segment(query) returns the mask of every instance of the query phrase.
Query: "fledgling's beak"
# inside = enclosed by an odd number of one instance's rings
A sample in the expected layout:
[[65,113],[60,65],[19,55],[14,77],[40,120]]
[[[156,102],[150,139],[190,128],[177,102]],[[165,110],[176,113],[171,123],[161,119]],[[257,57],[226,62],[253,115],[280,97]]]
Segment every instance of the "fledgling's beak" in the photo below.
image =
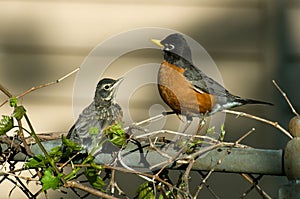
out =
[[158,46],[162,48],[164,47],[162,43],[161,45],[161,40],[153,39],[151,39],[152,42]]
[[112,94],[114,97],[117,93],[119,87],[121,83],[124,79],[123,77],[120,78],[116,80],[116,81],[111,88],[112,90]]
[[113,86],[113,88],[118,88],[121,83],[124,79],[124,77],[120,77],[122,78],[117,79]]

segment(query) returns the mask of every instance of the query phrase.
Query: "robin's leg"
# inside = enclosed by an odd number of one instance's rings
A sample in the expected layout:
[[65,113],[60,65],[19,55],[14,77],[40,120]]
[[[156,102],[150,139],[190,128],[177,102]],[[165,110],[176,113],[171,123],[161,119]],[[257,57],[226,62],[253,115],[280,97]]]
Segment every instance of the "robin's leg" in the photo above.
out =
[[200,135],[200,132],[206,123],[206,114],[205,114],[200,118],[197,130],[197,135]]
[[161,113],[165,116],[175,114],[177,114],[173,111],[165,111],[167,112],[163,112]]
[[183,133],[185,133],[188,128],[191,124],[193,120],[193,118],[189,116],[186,116],[187,121],[185,126],[182,132]]

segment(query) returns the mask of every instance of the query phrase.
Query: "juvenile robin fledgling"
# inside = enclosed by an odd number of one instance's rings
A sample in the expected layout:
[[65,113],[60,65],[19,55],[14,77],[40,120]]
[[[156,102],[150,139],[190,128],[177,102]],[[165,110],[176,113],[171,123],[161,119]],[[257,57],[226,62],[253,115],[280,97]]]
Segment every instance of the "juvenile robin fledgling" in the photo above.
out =
[[93,102],[81,112],[78,119],[68,132],[67,138],[82,146],[82,153],[89,153],[97,146],[98,142],[101,137],[104,130],[108,127],[115,124],[121,122],[123,114],[120,106],[116,103],[115,98],[118,87],[123,79],[121,78],[116,80],[107,78],[104,78],[99,81],[97,85]]

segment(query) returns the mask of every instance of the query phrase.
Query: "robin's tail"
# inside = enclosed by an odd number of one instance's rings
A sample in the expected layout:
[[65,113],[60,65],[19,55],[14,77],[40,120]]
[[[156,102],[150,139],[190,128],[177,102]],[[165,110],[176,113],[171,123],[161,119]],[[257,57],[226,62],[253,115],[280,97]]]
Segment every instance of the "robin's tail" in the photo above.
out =
[[240,103],[244,105],[247,104],[259,104],[272,105],[270,106],[274,105],[274,104],[267,102],[256,100],[251,99],[239,98],[239,97],[235,99],[235,101]]

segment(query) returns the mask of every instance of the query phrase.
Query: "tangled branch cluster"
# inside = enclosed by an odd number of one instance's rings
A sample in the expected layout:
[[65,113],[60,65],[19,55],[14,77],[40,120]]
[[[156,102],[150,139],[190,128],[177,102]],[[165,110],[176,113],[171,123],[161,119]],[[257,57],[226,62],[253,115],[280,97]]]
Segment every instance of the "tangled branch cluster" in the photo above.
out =
[[[3,116],[0,122],[1,160],[2,164],[0,170],[2,177],[0,183],[6,180],[12,182],[15,186],[9,194],[13,193],[14,189],[18,188],[29,198],[35,198],[42,194],[46,196],[49,189],[58,190],[64,193],[69,188],[82,199],[90,194],[103,198],[128,197],[126,193],[118,185],[115,172],[129,173],[143,178],[144,182],[137,189],[135,198],[196,198],[205,186],[215,198],[219,198],[215,192],[209,187],[207,181],[216,168],[230,153],[233,148],[248,148],[240,143],[256,129],[251,129],[235,142],[224,142],[225,133],[224,126],[218,130],[213,127],[206,130],[206,135],[188,134],[164,130],[146,133],[136,136],[132,132],[136,130],[143,131],[142,125],[148,122],[162,118],[164,114],[159,115],[126,128],[119,124],[111,127],[105,131],[107,141],[113,144],[117,149],[111,152],[111,160],[105,164],[98,164],[97,156],[90,155],[84,156],[80,152],[81,147],[62,136],[61,140],[64,147],[58,146],[47,151],[41,142],[41,138],[47,140],[51,137],[36,133],[25,108],[18,103],[18,99],[33,91],[58,83],[78,71],[78,69],[53,82],[34,87],[15,97],[4,87],[0,84],[0,90],[9,98],[0,105],[0,107],[9,102],[13,110],[11,116]],[[226,152],[207,173],[199,171],[200,177],[199,184],[195,190],[190,190],[190,174],[197,158],[210,151],[220,147],[226,147]],[[130,166],[124,159],[126,155],[123,151],[130,146],[139,152],[140,156],[138,161],[152,172],[142,172]],[[251,188],[243,193],[243,197],[247,196],[254,188],[264,198],[271,198],[257,183],[262,176],[255,177],[249,174],[241,174],[245,180],[252,184]],[[226,110],[223,112],[254,119],[273,126],[278,129],[290,138],[292,138],[288,131],[275,122],[241,112]],[[146,157],[149,152],[155,152],[158,157],[162,157],[162,161],[156,164],[149,164]],[[18,153],[23,153],[28,158],[23,166],[17,169],[15,160]],[[168,169],[177,167],[183,170],[174,182],[169,176]],[[27,142],[33,142],[37,144],[43,154],[34,154]],[[40,188],[35,193],[27,188],[28,182],[35,182]],[[298,115],[286,96],[274,81],[275,85],[283,95],[295,114]],[[166,135],[176,136],[180,138],[172,142],[165,139]],[[17,136],[11,137],[6,134],[13,129],[17,129]],[[87,180],[88,184],[78,181],[83,174]],[[211,138],[214,133],[222,134],[218,140]],[[24,132],[28,133],[32,138],[25,138]],[[25,121],[29,129],[22,127]],[[29,171],[29,175],[24,175],[25,171]]]

